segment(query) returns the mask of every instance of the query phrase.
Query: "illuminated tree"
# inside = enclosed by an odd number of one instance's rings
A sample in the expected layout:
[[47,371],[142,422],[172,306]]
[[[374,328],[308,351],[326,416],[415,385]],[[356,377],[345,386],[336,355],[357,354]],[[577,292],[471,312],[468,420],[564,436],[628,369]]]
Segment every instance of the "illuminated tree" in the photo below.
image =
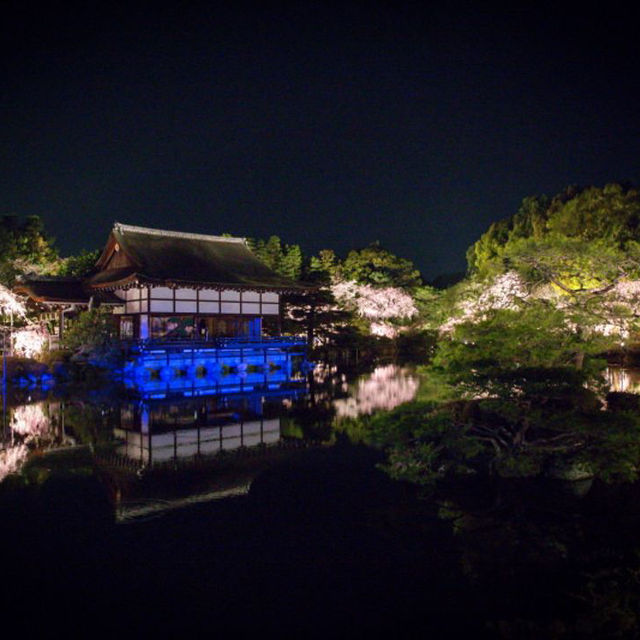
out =
[[350,339],[356,339],[358,332],[353,312],[347,310],[338,305],[329,287],[318,288],[285,295],[283,299],[286,309],[283,325],[284,332],[305,336],[309,344],[313,346],[320,346],[335,345],[346,342]]
[[373,418],[374,434],[389,452],[388,471],[395,477],[429,485],[450,475],[485,472],[509,476],[539,475],[560,468],[577,473],[592,474],[608,480],[637,478],[640,452],[638,413],[605,407],[606,383],[601,375],[606,361],[597,358],[637,331],[640,298],[640,198],[636,190],[610,184],[602,189],[570,189],[550,200],[543,198],[526,199],[517,215],[492,226],[468,252],[471,276],[434,302],[449,311],[433,361],[427,371],[432,388],[446,389],[445,400],[440,397]]
[[115,334],[115,327],[112,314],[102,306],[79,313],[72,324],[68,327],[64,334],[63,347],[77,353],[81,352],[88,356],[95,355],[101,361],[112,352],[113,346],[112,340]]
[[507,308],[519,299],[545,300],[555,308],[562,310],[585,331],[596,329],[608,335],[618,335],[621,342],[634,335],[638,318],[637,296],[630,294],[640,276],[640,194],[636,190],[612,183],[603,188],[569,189],[550,200],[543,197],[525,199],[520,210],[510,218],[495,224],[470,248],[467,254],[471,278],[455,289],[459,295],[444,326],[445,331],[466,319],[481,319],[488,309]]
[[324,249],[319,252],[317,256],[311,256],[307,276],[312,282],[319,282],[328,283],[339,276],[340,262],[334,251],[330,249]]
[[88,251],[83,249],[79,254],[63,258],[57,271],[57,275],[68,277],[84,277],[91,273],[95,268],[95,264],[100,256],[101,250]]
[[26,308],[23,299],[15,294],[9,289],[0,283],[0,315],[4,318],[8,318],[12,316],[14,318],[26,318]]
[[539,197],[528,197],[524,199],[517,213],[510,218],[492,223],[488,230],[467,250],[467,260],[470,273],[484,273],[489,270],[494,263],[502,257],[506,245],[511,241],[523,238],[541,238],[545,231],[549,204],[545,196]]
[[299,279],[302,273],[303,261],[302,251],[298,245],[283,245],[279,237],[274,235],[267,240],[257,239],[249,239],[248,244],[257,257],[272,270],[278,274],[293,280]]
[[365,284],[359,284],[354,281],[338,281],[331,285],[332,293],[338,303],[346,309],[354,312],[359,316],[369,321],[371,334],[391,338],[397,337],[399,331],[398,321],[409,320],[417,314],[417,309],[411,296],[404,290],[398,287],[375,287]]
[[267,241],[254,239],[250,241],[251,248],[262,261],[279,274],[292,279],[298,279],[317,284],[317,289],[295,294],[287,294],[284,298],[287,308],[284,324],[285,330],[293,333],[304,334],[317,345],[340,344],[353,346],[370,336],[394,338],[407,329],[418,312],[412,296],[423,289],[420,275],[411,262],[394,255],[376,244],[358,251],[352,250],[342,262],[332,249],[324,249],[306,262],[298,245],[283,245],[277,236],[272,236]]
[[17,216],[6,215],[0,218],[0,283],[10,286],[14,283],[16,276],[23,274],[49,274],[57,271],[58,263],[57,251],[53,248],[53,240],[46,235],[41,219],[37,216],[30,216],[21,221]]
[[280,274],[292,280],[297,280],[301,277],[302,271],[302,265],[303,261],[301,249],[298,245],[287,245],[284,249],[280,262],[279,271]]
[[635,413],[602,410],[606,387],[602,374],[605,363],[596,356],[610,345],[610,340],[600,334],[587,335],[561,312],[538,300],[521,306],[518,310],[505,309],[488,312],[485,320],[458,324],[450,338],[441,340],[427,373],[440,389],[447,387],[456,401],[427,401],[390,415],[376,417],[374,424],[379,441],[389,449],[388,471],[395,477],[428,484],[457,473],[486,472],[509,476],[537,475],[559,467],[596,475],[606,480],[635,478],[640,457],[639,418]]
[[0,328],[6,336],[7,344],[11,341],[13,355],[29,358],[34,358],[41,354],[44,349],[48,344],[49,335],[46,329],[38,323],[32,321],[28,316],[24,300],[20,297],[2,285],[0,285]]
[[422,284],[420,273],[409,260],[396,256],[376,243],[358,251],[354,250],[350,251],[340,268],[340,280],[352,280],[360,284],[408,288],[416,287]]
[[49,334],[46,328],[38,324],[32,324],[16,329],[12,333],[13,354],[20,357],[31,358],[38,358],[48,346],[49,342]]
[[511,217],[492,224],[488,230],[466,253],[470,273],[484,275],[501,271],[520,250],[521,240],[527,240],[529,248],[539,242],[543,246],[553,246],[568,240],[574,240],[574,246],[585,246],[594,241],[599,241],[600,250],[606,247],[624,253],[640,240],[640,191],[617,184],[609,184],[602,188],[592,187],[581,189],[570,187],[550,200],[544,196],[525,198],[518,212]]

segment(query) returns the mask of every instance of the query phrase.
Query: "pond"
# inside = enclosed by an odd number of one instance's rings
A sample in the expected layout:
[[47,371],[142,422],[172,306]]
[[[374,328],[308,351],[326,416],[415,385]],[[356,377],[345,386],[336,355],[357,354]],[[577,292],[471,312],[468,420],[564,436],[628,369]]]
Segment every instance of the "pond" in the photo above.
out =
[[351,418],[393,408],[414,398],[419,386],[419,378],[412,369],[391,364],[377,367],[365,375],[350,378],[334,366],[318,365],[308,377],[247,392],[233,386],[225,389],[185,386],[180,380],[149,392],[148,386],[120,388],[114,386],[85,392],[62,386],[54,388],[33,385],[30,389],[16,389],[4,394],[2,442],[0,453],[0,482],[10,475],[28,473],[49,457],[62,458],[84,448],[94,461],[106,469],[112,466],[132,469],[138,478],[152,470],[220,463],[224,453],[249,454],[254,456],[270,447],[301,447],[331,443],[333,426],[343,418]]
[[361,377],[321,365],[299,384],[252,394],[186,396],[184,390],[149,399],[105,388],[81,394],[69,389],[23,389],[3,404],[3,446],[0,456],[0,506],[3,559],[2,601],[6,612],[21,624],[22,633],[182,636],[192,634],[277,635],[285,637],[412,636],[416,633],[438,637],[597,637],[632,634],[640,607],[640,544],[635,533],[640,526],[640,493],[636,485],[608,486],[596,482],[584,492],[571,482],[463,480],[440,495],[424,500],[412,486],[392,482],[378,467],[382,453],[346,439],[340,424],[414,399],[421,380],[414,370],[386,364]]

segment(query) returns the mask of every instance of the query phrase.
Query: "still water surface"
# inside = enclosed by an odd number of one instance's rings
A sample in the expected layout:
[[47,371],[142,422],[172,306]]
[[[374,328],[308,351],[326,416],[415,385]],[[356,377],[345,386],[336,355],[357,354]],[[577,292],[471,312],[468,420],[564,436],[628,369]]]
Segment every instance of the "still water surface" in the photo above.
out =
[[[197,395],[186,394],[184,390],[168,389],[162,394],[138,395],[130,390],[125,394],[116,389],[80,393],[71,389],[59,388],[47,391],[37,388],[18,391],[4,400],[2,443],[0,451],[0,482],[9,475],[22,473],[29,464],[53,453],[59,454],[84,446],[94,454],[98,463],[108,460],[117,466],[135,469],[139,478],[147,469],[209,462],[214,465],[222,454],[256,448],[262,450],[270,446],[319,444],[332,439],[331,427],[339,420],[390,409],[415,398],[420,380],[412,369],[393,365],[378,366],[368,374],[352,378],[332,367],[319,365],[309,378],[281,388],[249,393],[209,393],[200,389]],[[305,434],[304,423],[314,422],[316,430]]]
[[341,422],[412,400],[419,390],[419,378],[412,370],[387,365],[355,379],[335,369],[317,368],[306,385],[263,394],[142,399],[102,390],[82,395],[63,390],[25,390],[4,404],[0,479],[1,548],[4,554],[0,601],[25,634],[181,637],[191,635],[307,637],[412,637],[416,635],[438,637],[634,637],[640,610],[640,493],[636,485],[612,487],[595,482],[586,493],[559,481],[466,481],[426,500],[413,488],[392,482],[376,466],[383,461],[380,453],[337,436]]

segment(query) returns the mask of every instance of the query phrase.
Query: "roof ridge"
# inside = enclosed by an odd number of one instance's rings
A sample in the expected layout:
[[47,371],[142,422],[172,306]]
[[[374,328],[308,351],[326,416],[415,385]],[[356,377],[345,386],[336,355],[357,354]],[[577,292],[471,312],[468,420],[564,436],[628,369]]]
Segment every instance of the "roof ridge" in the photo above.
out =
[[77,276],[63,276],[48,274],[21,274],[16,277],[16,283],[21,284],[36,282],[83,282],[85,278]]
[[226,242],[246,244],[246,238],[240,237],[232,237],[193,233],[143,227],[114,222],[114,229],[121,233],[130,232],[169,237],[210,241],[222,241]]

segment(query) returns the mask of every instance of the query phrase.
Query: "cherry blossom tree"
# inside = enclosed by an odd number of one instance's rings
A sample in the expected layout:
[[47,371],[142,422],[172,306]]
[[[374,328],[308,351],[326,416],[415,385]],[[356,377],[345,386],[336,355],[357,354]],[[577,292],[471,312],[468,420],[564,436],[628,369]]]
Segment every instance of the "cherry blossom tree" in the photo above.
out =
[[401,331],[396,322],[414,318],[418,312],[413,299],[405,290],[398,287],[377,287],[367,284],[359,284],[353,280],[347,281],[335,281],[331,286],[332,293],[338,303],[348,309],[355,312],[358,316],[369,321],[371,334],[375,335],[393,338]]
[[[49,337],[48,331],[41,324],[33,322],[28,316],[24,298],[15,294],[5,286],[0,284],[0,314],[1,318],[0,329],[11,343],[12,353],[21,357],[32,358],[39,355],[48,343]],[[21,326],[15,327],[16,320]]]
[[0,315],[4,318],[14,319],[17,318],[26,319],[27,312],[23,297],[18,296],[5,286],[0,283]]

